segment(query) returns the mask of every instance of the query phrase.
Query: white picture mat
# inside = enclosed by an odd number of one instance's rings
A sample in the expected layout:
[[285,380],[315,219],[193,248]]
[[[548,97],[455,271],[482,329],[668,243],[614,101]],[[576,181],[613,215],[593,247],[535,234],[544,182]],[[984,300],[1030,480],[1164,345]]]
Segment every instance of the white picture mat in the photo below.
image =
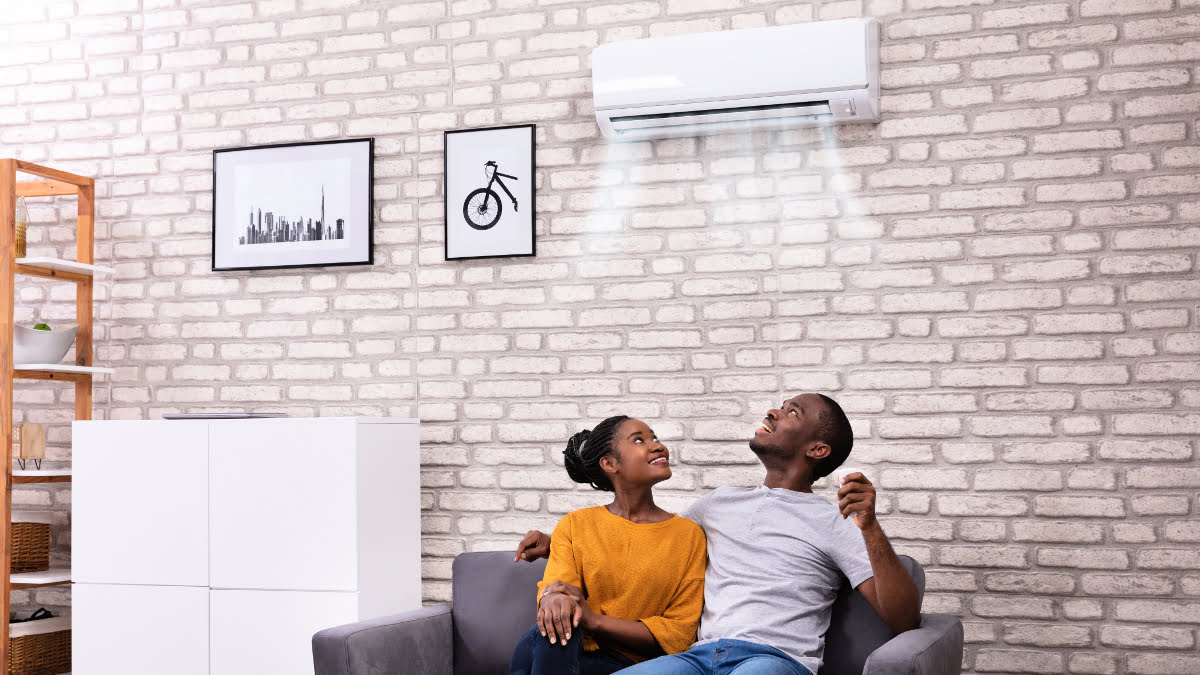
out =
[[[529,126],[446,133],[446,258],[463,258],[532,255],[534,251],[533,146],[534,127]],[[517,180],[501,178],[518,202],[518,208],[514,211],[511,201],[501,186],[493,182],[492,189],[501,198],[502,210],[499,221],[488,230],[477,230],[468,225],[463,215],[463,204],[470,192],[489,185],[484,170],[487,161],[497,161],[499,173],[516,176]]]
[[[364,263],[370,261],[371,192],[371,141],[363,141],[257,148],[216,152],[214,158],[214,268],[219,269]],[[257,223],[260,209],[263,215],[269,212],[293,222],[300,219],[317,221],[320,217],[323,189],[327,224],[336,227],[337,218],[344,219],[344,239],[246,244],[238,242],[246,233],[252,212]]]

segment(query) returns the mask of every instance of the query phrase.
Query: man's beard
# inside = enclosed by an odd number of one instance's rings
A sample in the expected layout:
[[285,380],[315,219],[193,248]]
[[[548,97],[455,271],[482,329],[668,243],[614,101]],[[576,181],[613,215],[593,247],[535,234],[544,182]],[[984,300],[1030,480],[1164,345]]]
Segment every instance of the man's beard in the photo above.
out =
[[788,460],[795,456],[795,449],[779,448],[770,446],[759,442],[757,438],[754,438],[749,441],[749,447],[762,461],[768,458]]

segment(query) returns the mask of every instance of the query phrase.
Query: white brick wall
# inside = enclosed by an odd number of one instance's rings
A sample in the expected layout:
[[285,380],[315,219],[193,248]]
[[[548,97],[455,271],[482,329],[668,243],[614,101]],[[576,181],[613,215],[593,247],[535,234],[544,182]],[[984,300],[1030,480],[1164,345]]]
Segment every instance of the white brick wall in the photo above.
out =
[[[603,499],[567,481],[558,454],[569,433],[618,411],[651,421],[681,460],[660,501],[675,509],[717,485],[758,483],[762,472],[743,442],[766,407],[806,388],[827,391],[844,402],[860,439],[853,462],[879,483],[884,522],[897,547],[928,567],[926,610],[957,613],[966,627],[969,672],[1200,673],[1196,628],[1200,621],[1200,503],[1195,438],[1200,431],[1200,283],[1195,279],[1200,232],[1199,3],[1194,0],[817,0],[810,1],[322,0],[47,0],[15,4],[0,15],[0,136],[6,154],[98,177],[97,253],[119,273],[98,289],[97,359],[119,369],[96,393],[98,416],[130,419],[217,408],[284,410],[294,415],[418,415],[423,419],[425,598],[447,600],[450,558],[462,551],[512,547],[526,528],[550,529],[562,513]],[[765,133],[629,144],[603,144],[591,116],[589,53],[595,45],[628,38],[872,15],[883,24],[884,122],[875,126]],[[212,148],[365,135],[376,137],[376,267],[364,269],[213,274],[209,269]],[[538,259],[442,261],[442,130],[526,121],[538,123]],[[53,422],[54,460],[69,460],[69,389],[22,384],[17,419]],[[70,255],[72,202],[35,203],[32,252]],[[70,318],[72,297],[52,284],[23,281],[17,320]],[[16,505],[67,509],[70,489],[21,488]],[[69,603],[67,591],[13,594],[21,608]]]

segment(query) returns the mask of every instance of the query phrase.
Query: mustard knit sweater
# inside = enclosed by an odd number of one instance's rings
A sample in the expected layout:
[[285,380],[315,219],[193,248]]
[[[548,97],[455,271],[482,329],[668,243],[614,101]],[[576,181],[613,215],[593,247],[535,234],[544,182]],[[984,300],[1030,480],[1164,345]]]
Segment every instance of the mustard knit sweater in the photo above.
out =
[[[582,588],[590,608],[594,613],[640,622],[645,624],[666,654],[685,652],[695,641],[703,603],[703,589],[706,566],[706,540],[702,529],[690,520],[677,516],[658,523],[638,524],[611,513],[605,505],[570,512],[558,524],[553,532],[550,557],[538,592],[554,581],[562,581]],[[593,652],[599,646],[591,636],[585,635],[582,649]],[[646,658],[618,649],[637,663]]]

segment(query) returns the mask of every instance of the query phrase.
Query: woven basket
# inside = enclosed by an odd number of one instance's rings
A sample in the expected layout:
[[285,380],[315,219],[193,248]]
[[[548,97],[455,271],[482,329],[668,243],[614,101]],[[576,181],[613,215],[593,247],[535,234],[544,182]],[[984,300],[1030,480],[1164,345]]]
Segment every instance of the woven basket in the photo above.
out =
[[71,671],[71,630],[60,631],[10,638],[9,664],[8,675],[55,675]]
[[15,522],[11,524],[10,534],[11,552],[10,573],[45,571],[49,569],[50,531],[50,525],[45,523]]

